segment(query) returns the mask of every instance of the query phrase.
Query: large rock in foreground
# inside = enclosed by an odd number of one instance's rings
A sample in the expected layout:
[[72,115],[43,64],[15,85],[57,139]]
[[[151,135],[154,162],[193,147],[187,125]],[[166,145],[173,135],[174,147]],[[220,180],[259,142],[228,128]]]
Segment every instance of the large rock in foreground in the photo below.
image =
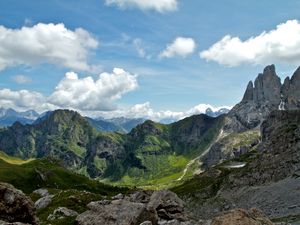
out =
[[26,196],[22,191],[15,189],[12,185],[4,183],[0,183],[0,220],[5,221],[9,223],[18,222],[20,222],[28,224],[38,224],[37,221],[34,204],[29,197]]
[[224,214],[213,219],[213,220],[211,225],[274,225],[262,212],[256,209],[251,209],[247,211],[243,209],[236,209],[224,213]]
[[94,225],[98,224],[113,225],[139,225],[143,223],[155,225],[163,221],[166,225],[170,221],[180,225],[182,221],[186,221],[187,219],[184,209],[183,201],[174,193],[166,190],[152,192],[150,191],[140,191],[133,194],[129,197],[117,196],[112,201],[106,200],[95,202],[91,202],[88,206],[90,210],[79,215],[76,220],[79,225]]
[[121,199],[119,200],[114,200],[110,203],[105,201],[92,202],[87,206],[91,209],[85,212],[77,217],[76,221],[81,225],[95,225],[99,224],[112,225],[138,225],[145,221],[151,221],[153,225],[157,223],[157,218],[154,211],[149,211],[146,206],[142,203],[138,203],[130,202],[126,200]]

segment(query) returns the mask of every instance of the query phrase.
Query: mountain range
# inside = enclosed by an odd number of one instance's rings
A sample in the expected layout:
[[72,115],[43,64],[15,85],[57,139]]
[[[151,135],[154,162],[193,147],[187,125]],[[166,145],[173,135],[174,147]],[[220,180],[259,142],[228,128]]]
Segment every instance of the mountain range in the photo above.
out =
[[[128,184],[149,184],[175,180],[180,178],[182,173],[189,161],[194,159],[205,168],[231,158],[240,152],[248,151],[250,146],[258,142],[259,132],[255,130],[271,111],[278,109],[282,106],[284,109],[297,108],[297,88],[299,77],[299,68],[290,79],[286,79],[285,83],[281,85],[280,80],[275,71],[275,66],[271,65],[265,68],[263,73],[258,75],[254,83],[249,82],[242,101],[238,104],[227,114],[216,117],[210,117],[203,114],[190,117],[171,124],[161,124],[148,120],[132,129],[128,134],[123,133],[129,130],[128,124],[134,126],[142,121],[142,119],[133,121],[125,118],[120,118],[104,122],[100,119],[96,120],[83,117],[75,111],[65,110],[55,110],[33,124],[24,125],[19,122],[14,123],[11,127],[3,128],[0,133],[0,149],[11,155],[24,158],[39,158],[47,156],[51,156],[63,161],[65,166],[69,168],[93,178]],[[112,131],[116,130],[119,132],[98,132],[104,129]],[[126,124],[128,130],[120,128]],[[196,157],[201,156],[201,160]]]
[[[141,118],[137,118],[115,117],[111,118],[95,117],[97,118],[86,117],[91,126],[93,126],[96,130],[104,132],[118,132],[127,133],[131,131],[131,129],[144,122],[147,119]],[[37,123],[44,119],[43,118],[48,116],[52,111],[48,111],[40,114],[33,110],[23,111],[25,112],[20,112],[10,108],[6,109],[0,107],[0,127],[5,127],[13,125],[15,122],[19,122],[23,125]],[[205,114],[212,117],[216,117],[220,115],[225,114],[229,112],[229,108],[224,108],[213,110],[209,107],[205,110]],[[171,117],[169,118],[164,118],[159,122],[166,124],[172,123],[177,121],[175,118]]]
[[30,124],[34,122],[39,116],[39,115],[36,111],[32,110],[30,110],[23,112],[18,112],[13,109],[9,108],[9,109],[0,108],[0,126],[11,126],[13,123],[17,121],[23,124]]
[[[214,117],[204,114],[194,115],[172,123],[166,124],[140,119],[132,121],[125,118],[119,118],[103,122],[101,118],[93,120],[82,116],[77,112],[69,110],[55,110],[44,115],[30,124],[23,124],[17,121],[12,125],[0,129],[0,149],[8,155],[26,160],[38,159],[36,160],[50,159],[57,160],[65,169],[108,184],[145,188],[170,188],[184,200],[190,214],[197,220],[202,219],[209,220],[224,211],[239,207],[247,209],[254,207],[261,208],[273,221],[299,221],[300,209],[298,205],[299,198],[299,181],[300,161],[299,157],[300,129],[300,67],[282,83],[275,70],[275,65],[269,65],[257,77],[254,82],[249,81],[241,102],[234,106],[228,113]],[[111,132],[103,132],[104,128]]]

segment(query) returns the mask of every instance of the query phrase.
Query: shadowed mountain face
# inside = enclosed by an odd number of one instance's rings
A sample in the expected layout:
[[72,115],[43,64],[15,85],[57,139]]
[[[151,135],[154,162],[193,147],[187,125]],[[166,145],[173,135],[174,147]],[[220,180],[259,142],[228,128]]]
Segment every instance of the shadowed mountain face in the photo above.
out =
[[293,75],[291,79],[288,76],[285,80],[283,84],[281,84],[280,78],[277,76],[274,65],[270,65],[264,69],[263,73],[259,74],[255,81],[253,85],[252,81],[249,82],[242,101],[238,104],[230,111],[229,116],[234,119],[240,123],[242,127],[247,128],[252,128],[256,127],[274,110],[281,110],[300,109],[300,66]]

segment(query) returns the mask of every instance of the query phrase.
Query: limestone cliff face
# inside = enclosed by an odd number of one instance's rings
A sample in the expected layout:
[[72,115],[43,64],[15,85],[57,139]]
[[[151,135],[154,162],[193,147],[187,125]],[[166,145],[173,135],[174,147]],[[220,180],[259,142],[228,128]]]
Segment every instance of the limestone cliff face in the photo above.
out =
[[288,77],[286,78],[282,87],[282,93],[285,104],[285,108],[289,110],[297,109],[300,108],[300,66],[295,72],[292,77],[291,79]]
[[300,109],[300,66],[293,75],[291,79],[288,76],[285,80],[283,84],[281,84],[281,80],[276,73],[274,65],[270,65],[265,68],[263,72],[258,75],[254,82],[250,81],[247,86],[245,93],[241,102],[234,106],[229,115],[234,122],[241,125],[237,128],[241,130],[246,129],[250,129],[258,126],[272,111],[280,109],[283,110]]

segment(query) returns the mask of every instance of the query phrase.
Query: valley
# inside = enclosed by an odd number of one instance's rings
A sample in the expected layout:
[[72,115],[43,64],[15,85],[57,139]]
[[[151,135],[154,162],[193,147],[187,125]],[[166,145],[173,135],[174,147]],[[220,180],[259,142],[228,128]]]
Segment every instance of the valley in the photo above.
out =
[[[93,210],[107,210],[106,207],[112,207],[112,211],[121,209],[113,208],[138,203],[127,199],[131,196],[144,191],[147,199],[154,195],[162,194],[161,190],[168,189],[176,194],[185,202],[184,221],[194,224],[201,220],[208,221],[226,211],[238,208],[249,209],[256,206],[274,222],[289,222],[297,225],[300,214],[298,203],[300,197],[297,190],[299,182],[299,140],[300,112],[295,102],[288,99],[298,98],[296,93],[275,85],[279,92],[289,94],[267,95],[271,89],[274,93],[274,86],[270,86],[270,80],[278,80],[273,64],[265,68],[264,72],[257,77],[255,87],[248,86],[242,101],[227,114],[216,117],[210,117],[204,114],[194,115],[170,124],[162,124],[147,120],[133,128],[129,133],[117,132],[102,132],[91,126],[87,119],[75,111],[67,110],[55,110],[31,124],[24,125],[18,122],[0,130],[0,172],[0,181],[10,183],[30,196],[37,203],[41,197],[36,194],[38,189],[47,189],[51,199],[47,206],[37,210],[37,214],[43,225],[53,217],[52,224],[74,223],[82,220],[82,215],[95,217]],[[78,213],[69,221],[55,217],[54,211],[60,207],[65,207]],[[292,77],[291,89],[300,79],[299,68]],[[277,110],[283,99],[286,99],[285,110]],[[100,201],[97,206],[87,207],[86,204],[93,201]],[[158,212],[158,220],[165,220]],[[264,193],[273,193],[269,196]],[[80,202],[74,205],[73,201]]]

